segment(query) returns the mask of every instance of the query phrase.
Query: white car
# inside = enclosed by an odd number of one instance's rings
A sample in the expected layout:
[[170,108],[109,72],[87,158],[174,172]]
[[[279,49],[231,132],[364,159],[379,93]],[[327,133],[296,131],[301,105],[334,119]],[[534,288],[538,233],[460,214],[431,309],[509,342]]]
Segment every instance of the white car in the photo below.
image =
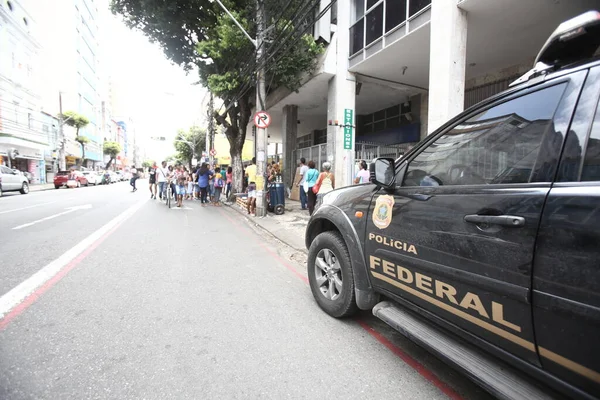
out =
[[100,183],[101,181],[101,176],[95,171],[84,171],[83,174],[86,178],[89,184],[94,185],[94,186]]
[[20,191],[21,194],[25,194],[29,193],[29,185],[28,180],[26,176],[18,173],[9,168],[4,166],[0,166],[0,195],[1,197],[3,192],[14,191]]

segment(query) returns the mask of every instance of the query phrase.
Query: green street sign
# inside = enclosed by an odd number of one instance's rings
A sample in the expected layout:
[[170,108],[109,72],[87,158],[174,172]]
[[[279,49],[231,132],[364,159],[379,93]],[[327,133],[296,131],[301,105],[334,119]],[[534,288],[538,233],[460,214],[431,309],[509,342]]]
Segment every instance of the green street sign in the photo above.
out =
[[352,150],[354,146],[353,135],[353,127],[352,129],[353,121],[353,109],[345,109],[344,114],[344,150]]

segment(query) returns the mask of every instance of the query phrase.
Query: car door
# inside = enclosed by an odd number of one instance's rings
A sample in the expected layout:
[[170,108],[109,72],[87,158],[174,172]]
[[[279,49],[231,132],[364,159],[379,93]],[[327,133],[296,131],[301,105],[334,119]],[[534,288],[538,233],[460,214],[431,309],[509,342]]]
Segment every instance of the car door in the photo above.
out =
[[539,354],[544,369],[591,394],[600,395],[600,167],[600,66],[590,71],[573,119],[561,160],[557,181],[550,191],[542,217],[537,241],[533,274],[533,317]]
[[530,295],[535,239],[544,203],[556,170],[562,145],[586,71],[559,78],[507,96],[467,114],[455,124],[439,133],[401,165],[394,193],[381,190],[375,196],[367,228],[366,252],[374,285],[402,300],[406,300],[442,319],[464,336],[481,338],[486,343],[503,349],[535,365],[539,365],[532,323]]
[[2,182],[4,191],[15,190],[18,188],[18,178],[16,174],[10,168],[3,166],[0,167],[2,169],[3,177]]

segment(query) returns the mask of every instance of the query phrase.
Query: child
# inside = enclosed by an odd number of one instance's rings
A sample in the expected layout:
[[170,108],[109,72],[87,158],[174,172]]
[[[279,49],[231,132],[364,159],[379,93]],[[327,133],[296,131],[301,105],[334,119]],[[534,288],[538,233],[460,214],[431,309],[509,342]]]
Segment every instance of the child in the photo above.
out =
[[193,199],[194,189],[194,185],[193,178],[192,174],[187,173],[187,190],[185,199],[188,200]]
[[214,192],[213,203],[215,206],[219,206],[220,198],[222,190],[224,186],[224,182],[222,178],[221,172],[217,172],[215,175],[214,182]]

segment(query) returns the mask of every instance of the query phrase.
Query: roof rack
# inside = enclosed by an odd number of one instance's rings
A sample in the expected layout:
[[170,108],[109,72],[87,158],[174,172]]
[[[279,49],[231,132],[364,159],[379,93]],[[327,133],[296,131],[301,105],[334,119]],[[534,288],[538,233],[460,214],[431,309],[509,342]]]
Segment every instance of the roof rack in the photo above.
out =
[[509,85],[511,87],[527,81],[549,70],[558,68],[561,66],[590,58],[594,55],[600,45],[600,12],[596,11],[589,11],[580,15],[561,23],[557,28],[550,36],[536,57],[533,68],[522,76]]

